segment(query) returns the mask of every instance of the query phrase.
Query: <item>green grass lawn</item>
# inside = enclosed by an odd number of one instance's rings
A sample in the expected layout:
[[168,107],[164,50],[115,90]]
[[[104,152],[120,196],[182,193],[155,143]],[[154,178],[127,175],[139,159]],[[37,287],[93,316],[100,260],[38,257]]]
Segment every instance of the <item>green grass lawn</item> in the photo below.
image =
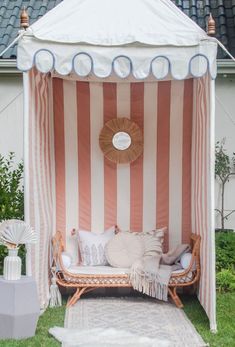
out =
[[205,341],[209,343],[210,347],[235,347],[235,293],[231,293],[221,294],[217,293],[217,315],[218,333],[216,334],[211,333],[209,329],[209,323],[204,311],[196,298],[192,301],[190,297],[185,297],[183,301],[185,306],[184,310],[189,318]]
[[[217,310],[218,332],[217,334],[212,334],[209,330],[209,323],[206,315],[196,298],[188,296],[183,297],[183,301],[185,306],[184,310],[194,325],[205,341],[209,343],[211,347],[235,347],[235,293],[229,293],[225,294],[217,294]],[[44,314],[40,317],[35,337],[28,339],[19,341],[11,340],[0,341],[0,347],[47,347],[60,346],[60,344],[53,338],[49,335],[48,330],[50,327],[57,326],[63,326],[65,310],[65,304],[62,307],[53,309],[48,308]]]

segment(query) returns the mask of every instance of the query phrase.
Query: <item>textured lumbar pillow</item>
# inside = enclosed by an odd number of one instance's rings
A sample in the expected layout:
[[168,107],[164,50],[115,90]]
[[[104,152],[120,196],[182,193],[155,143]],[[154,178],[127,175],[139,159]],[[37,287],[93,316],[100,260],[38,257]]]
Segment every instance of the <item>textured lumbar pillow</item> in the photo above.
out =
[[144,254],[144,245],[141,239],[137,233],[124,232],[120,232],[108,242],[105,248],[105,253],[107,260],[110,265],[114,267],[118,267],[129,268],[136,260],[141,258]]
[[95,233],[90,231],[82,230],[78,230],[78,235],[79,249],[81,257],[81,265],[87,266],[89,265],[93,266],[100,265],[108,265],[108,263],[105,254],[105,247],[108,241],[112,239],[115,235],[115,226],[114,226],[102,233]]

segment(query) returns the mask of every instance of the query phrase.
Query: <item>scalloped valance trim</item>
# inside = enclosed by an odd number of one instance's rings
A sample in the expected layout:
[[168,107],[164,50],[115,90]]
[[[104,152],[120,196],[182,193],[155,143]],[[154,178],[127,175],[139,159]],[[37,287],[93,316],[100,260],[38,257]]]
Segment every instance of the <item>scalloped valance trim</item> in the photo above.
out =
[[[189,61],[185,63],[187,73],[181,76],[174,74],[173,68],[173,64],[167,56],[161,55],[157,55],[151,59],[151,61],[149,65],[148,72],[145,76],[141,77],[138,76],[138,71],[136,74],[133,65],[132,59],[130,57],[123,55],[119,55],[114,58],[111,62],[110,67],[110,71],[108,74],[104,75],[96,73],[95,62],[91,55],[85,52],[79,52],[73,56],[71,64],[71,68],[68,72],[64,73],[56,68],[56,59],[52,51],[45,49],[39,49],[34,55],[32,65],[27,69],[23,69],[17,65],[18,69],[23,72],[27,72],[35,66],[40,72],[45,73],[55,71],[59,74],[65,76],[75,72],[78,77],[84,78],[93,75],[99,78],[105,79],[109,77],[114,74],[118,77],[122,79],[127,78],[131,76],[138,80],[145,80],[150,76],[154,77],[158,80],[163,80],[169,76],[176,80],[182,80],[190,76],[195,78],[199,78],[204,76],[208,71],[212,79],[216,79],[216,72],[212,71],[215,70],[210,65],[209,59],[206,55],[198,53],[192,56]],[[37,63],[37,54],[41,52],[47,52],[51,57],[51,63],[49,67],[45,66],[43,70],[41,67],[42,63]],[[75,60],[78,57],[83,55],[87,57],[90,61],[86,65],[87,72],[85,73],[79,72],[79,68],[76,67]],[[195,73],[195,69],[192,64],[198,59],[204,60],[204,67],[199,73]],[[163,63],[164,59],[165,61],[164,73],[158,72],[154,68],[154,63]],[[126,60],[126,65],[124,69],[120,70],[116,64],[119,59]]]
[[94,77],[102,79],[106,79],[114,75],[121,79],[125,79],[131,77],[138,81],[145,80],[149,78],[153,78],[157,80],[171,79],[180,80],[191,77],[201,77],[208,72],[213,80],[216,76],[216,61],[217,43],[209,41],[202,41],[199,46],[184,47],[162,46],[158,47],[140,46],[107,47],[99,46],[60,44],[40,41],[26,35],[21,38],[18,47],[18,53],[17,66],[20,71],[28,71],[35,66],[41,73],[55,72],[62,76],[75,74],[80,78]]

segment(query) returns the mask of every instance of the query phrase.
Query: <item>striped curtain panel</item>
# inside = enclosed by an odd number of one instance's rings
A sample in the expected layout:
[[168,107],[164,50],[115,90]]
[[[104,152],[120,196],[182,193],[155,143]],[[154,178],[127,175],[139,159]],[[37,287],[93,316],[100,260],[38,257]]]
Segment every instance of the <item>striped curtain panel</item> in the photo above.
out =
[[194,81],[194,105],[193,128],[192,151],[192,231],[201,236],[201,277],[198,297],[210,320],[211,330],[216,331],[216,299],[215,276],[215,256],[214,223],[213,217],[214,205],[213,197],[214,197],[213,189],[214,177],[214,144],[211,140],[211,130],[214,131],[212,121],[213,117],[212,112],[213,112],[210,101],[211,97],[211,81],[208,75]]
[[28,221],[34,228],[37,233],[38,241],[35,246],[33,245],[31,251],[31,261],[32,273],[36,280],[37,284],[41,308],[43,309],[47,307],[49,299],[49,289],[50,245],[52,234],[55,228],[53,215],[55,208],[53,203],[54,165],[53,120],[53,116],[50,105],[51,81],[48,75],[42,74],[35,69],[29,71],[29,117],[28,132],[29,136],[28,141],[29,153],[28,164],[29,162],[28,177],[24,177],[29,181],[28,197],[24,200],[29,205],[24,207],[28,212]]
[[[211,293],[214,289],[213,278],[214,264],[210,252],[212,242],[210,224],[211,207],[209,201],[210,191],[208,183],[210,170],[210,131],[209,79],[205,78],[194,80],[177,81],[109,83],[72,81],[55,77],[51,79],[33,70],[31,74],[30,119],[30,184],[30,221],[40,235],[40,241],[34,250],[32,262],[33,268],[38,284],[42,306],[48,302],[48,262],[47,258],[49,241],[52,233],[57,229],[63,232],[66,248],[77,260],[77,245],[70,235],[71,229],[78,228],[100,232],[116,224],[123,230],[143,231],[167,225],[168,229],[165,240],[165,251],[180,243],[189,242],[191,232],[199,233],[202,237],[202,276],[200,287],[199,298],[209,317],[213,320],[215,312],[214,297]],[[109,120],[118,117],[126,117],[136,122],[143,131],[144,139],[144,154],[133,163],[116,165],[105,158],[99,147],[99,134],[104,124]]]

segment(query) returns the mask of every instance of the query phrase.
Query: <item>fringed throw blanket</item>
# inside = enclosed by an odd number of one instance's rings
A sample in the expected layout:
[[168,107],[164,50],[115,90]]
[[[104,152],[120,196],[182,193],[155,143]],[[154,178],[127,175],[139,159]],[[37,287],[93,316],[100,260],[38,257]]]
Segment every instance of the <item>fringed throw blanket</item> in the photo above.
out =
[[150,296],[156,298],[160,300],[167,301],[168,295],[168,286],[172,271],[172,265],[177,263],[177,262],[183,254],[190,250],[190,246],[185,244],[176,247],[176,248],[166,254],[162,255],[146,256],[139,260],[135,261],[131,268],[130,280],[132,285],[134,289]]

